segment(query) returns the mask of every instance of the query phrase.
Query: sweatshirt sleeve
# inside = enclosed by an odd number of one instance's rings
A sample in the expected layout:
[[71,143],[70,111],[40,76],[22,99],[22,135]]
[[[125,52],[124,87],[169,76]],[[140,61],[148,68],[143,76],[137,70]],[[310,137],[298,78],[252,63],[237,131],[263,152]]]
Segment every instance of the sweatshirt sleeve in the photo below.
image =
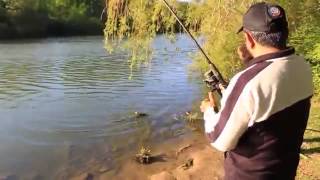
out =
[[221,108],[219,113],[215,113],[212,108],[207,109],[207,110],[204,114],[205,126],[205,130],[206,134],[210,141],[211,145],[220,151],[224,151],[223,152],[231,150],[237,145],[238,141],[243,134],[247,130],[250,121],[250,117],[254,110],[254,102],[250,92],[250,88],[244,86],[239,88],[239,75],[233,78],[225,92],[221,101]]
[[210,133],[210,132],[214,131],[214,128],[217,123],[217,117],[216,119],[217,114],[212,107],[208,108],[204,113],[204,119],[205,131],[206,133]]

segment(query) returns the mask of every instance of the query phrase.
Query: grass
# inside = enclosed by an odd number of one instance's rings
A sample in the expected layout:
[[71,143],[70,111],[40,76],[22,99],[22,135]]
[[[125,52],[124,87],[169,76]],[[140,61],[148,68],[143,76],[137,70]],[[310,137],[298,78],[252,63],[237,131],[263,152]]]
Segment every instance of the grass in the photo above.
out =
[[298,170],[297,177],[296,179],[301,180],[320,180],[320,105],[316,103],[313,103],[308,124],[307,129],[304,136],[304,141],[302,146],[302,150],[301,152],[302,154]]

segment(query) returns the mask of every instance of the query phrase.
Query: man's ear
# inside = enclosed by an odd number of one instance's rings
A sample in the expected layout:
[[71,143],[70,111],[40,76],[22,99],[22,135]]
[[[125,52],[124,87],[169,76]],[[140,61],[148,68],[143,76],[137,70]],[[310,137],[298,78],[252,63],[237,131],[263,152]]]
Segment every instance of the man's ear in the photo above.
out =
[[255,41],[249,32],[243,32],[245,33],[245,37],[247,45],[247,47],[250,47],[251,49],[255,47]]

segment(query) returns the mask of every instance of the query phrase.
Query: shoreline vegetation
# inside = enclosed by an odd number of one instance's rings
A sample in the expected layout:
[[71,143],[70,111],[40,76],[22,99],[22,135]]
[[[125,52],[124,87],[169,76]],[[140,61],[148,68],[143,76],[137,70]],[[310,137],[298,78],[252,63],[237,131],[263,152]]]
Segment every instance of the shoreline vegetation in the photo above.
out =
[[104,0],[26,0],[0,0],[0,40],[20,39],[52,37],[74,36],[85,35],[103,35],[104,24],[100,19],[100,15],[104,7]]
[[[168,2],[177,13],[181,20],[192,33],[205,41],[202,44],[204,50],[213,61],[221,72],[225,79],[229,79],[242,68],[236,50],[242,41],[243,36],[236,34],[237,30],[241,27],[242,17],[250,5],[257,1],[253,0],[221,1],[212,0],[200,1],[195,0],[189,3],[181,2],[174,0],[168,0]],[[107,10],[106,27],[104,31],[105,38],[112,41],[106,41],[106,47],[109,52],[113,52],[114,48],[112,46],[123,39],[127,42],[121,45],[131,53],[131,57],[129,61],[132,67],[138,64],[144,63],[148,61],[152,55],[152,41],[158,32],[166,34],[169,39],[175,39],[174,34],[177,30],[183,32],[180,26],[161,0],[150,0],[146,1],[136,0],[107,0]],[[302,0],[280,1],[268,0],[268,2],[278,3],[285,8],[289,23],[290,35],[289,46],[295,47],[297,54],[303,55],[312,66],[315,88],[315,94],[318,98],[320,94],[320,38],[319,34],[320,30],[320,4],[318,0]],[[208,68],[201,53],[197,53],[193,55],[194,63],[194,68],[203,72]]]
[[[151,59],[153,51],[151,45],[154,38],[157,34],[166,34],[169,39],[175,41],[175,33],[184,31],[180,26],[161,0],[150,0],[146,1],[136,0],[23,0],[0,0],[0,39],[11,39],[91,35],[105,35],[105,49],[111,53],[117,48],[127,49],[131,54],[129,60],[131,70],[136,65],[147,62]],[[227,80],[242,68],[235,50],[241,41],[242,36],[235,33],[241,25],[241,18],[246,9],[255,1],[249,1],[241,0],[232,2],[209,0],[199,2],[195,0],[191,3],[181,2],[174,0],[168,0],[182,21],[191,32],[205,40],[202,44],[209,57],[214,60],[216,65]],[[320,4],[317,0],[278,1],[286,10],[289,22],[290,34],[289,46],[296,47],[296,53],[304,56],[311,65],[313,70],[315,90],[315,99],[319,101],[320,87]],[[193,55],[193,68],[204,72],[207,66],[200,52]],[[103,19],[101,23],[101,12],[107,7]],[[125,43],[118,43],[125,39]],[[268,2],[277,2],[271,0]]]

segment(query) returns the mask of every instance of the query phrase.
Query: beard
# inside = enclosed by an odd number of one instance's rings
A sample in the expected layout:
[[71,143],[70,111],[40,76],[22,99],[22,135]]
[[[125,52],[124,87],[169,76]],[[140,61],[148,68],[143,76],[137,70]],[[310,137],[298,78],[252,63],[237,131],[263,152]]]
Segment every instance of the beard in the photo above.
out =
[[239,54],[241,61],[244,65],[247,65],[253,58],[252,54],[251,54],[245,45],[243,45],[238,49],[240,52],[240,54]]

